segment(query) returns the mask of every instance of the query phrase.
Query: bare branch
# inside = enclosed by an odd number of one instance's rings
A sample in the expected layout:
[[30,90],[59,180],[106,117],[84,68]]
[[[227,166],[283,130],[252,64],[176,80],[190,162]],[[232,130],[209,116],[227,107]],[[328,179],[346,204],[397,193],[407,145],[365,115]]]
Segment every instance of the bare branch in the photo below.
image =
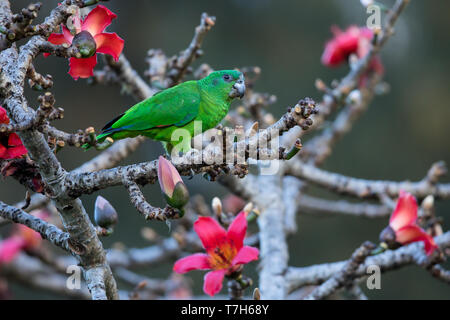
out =
[[169,61],[167,69],[168,69],[167,75],[169,80],[166,86],[170,87],[178,83],[183,77],[186,72],[188,67],[195,59],[201,55],[200,49],[204,38],[208,31],[214,26],[216,18],[214,16],[210,16],[206,13],[202,13],[200,25],[196,27],[194,36],[188,48],[180,53],[179,55],[174,57]]
[[131,202],[141,214],[143,214],[146,220],[157,220],[164,221],[169,219],[173,219],[180,218],[180,212],[174,208],[167,206],[163,209],[151,206],[146,200],[138,185],[132,181],[126,180],[124,184],[128,191],[130,196]]
[[291,161],[286,163],[287,167],[286,172],[289,174],[334,191],[341,194],[347,194],[362,198],[377,198],[381,194],[385,194],[393,198],[398,196],[400,189],[409,192],[421,199],[425,198],[428,195],[433,195],[438,198],[450,198],[450,183],[430,184],[427,178],[421,181],[415,182],[404,181],[400,182],[377,180],[368,180],[355,178],[333,173],[320,169],[296,159],[296,161]]
[[32,229],[40,234],[42,238],[46,239],[55,245],[65,250],[70,253],[79,254],[83,254],[84,248],[79,244],[71,240],[69,234],[60,230],[59,228],[39,218],[29,214],[17,208],[8,205],[0,201],[0,215],[2,218],[10,220],[16,223],[22,224]]
[[[91,193],[97,190],[119,185],[123,184],[124,179],[133,181],[143,185],[149,183],[155,183],[157,179],[157,160],[148,162],[99,171],[94,173],[84,173],[78,174],[72,173],[67,176],[66,185],[70,196],[75,197],[82,194]],[[251,146],[264,145],[266,141],[270,141],[274,133],[279,133],[280,135],[298,125],[305,130],[311,125],[310,116],[316,112],[312,100],[300,100],[298,104],[292,108],[274,124],[253,137],[234,143],[233,150],[250,150]],[[193,173],[202,173],[214,168],[214,166],[227,166],[227,164],[222,162],[226,159],[226,154],[220,159],[221,163],[216,163],[218,158],[216,154],[223,154],[223,150],[217,150],[214,145],[210,145],[201,152],[192,150],[177,160],[176,168],[181,175],[190,175]],[[253,155],[246,152],[246,159]],[[257,157],[263,154],[257,151]]]
[[[383,253],[373,256],[368,257],[365,261],[357,270],[354,274],[355,278],[364,278],[367,274],[367,267],[371,265],[375,265],[379,266],[382,272],[393,270],[412,264],[417,264],[422,266],[423,261],[427,261],[427,257],[424,252],[422,243],[417,242],[402,247],[396,250],[389,250]],[[306,285],[316,285],[324,282],[345,266],[346,261],[328,263],[304,267],[289,267],[285,277],[289,288],[289,292]],[[433,238],[442,251],[450,247],[450,230],[442,235]]]
[[[98,280],[99,278],[90,276],[90,269],[95,268],[93,272],[97,274],[98,265],[106,268],[103,274],[106,279],[100,279],[106,283],[107,294],[109,298],[117,298],[117,293],[110,269],[106,264],[106,257],[102,245],[97,236],[94,227],[90,221],[80,200],[69,198],[64,194],[62,183],[67,173],[62,167],[40,133],[35,130],[18,132],[31,159],[35,161],[39,168],[41,176],[48,187],[51,195],[60,213],[65,227],[73,239],[86,247],[86,254],[79,256],[81,265],[85,268],[86,280]],[[14,48],[5,50],[0,53],[0,66],[3,71],[0,79],[2,83],[4,102],[13,123],[20,123],[26,121],[34,116],[33,110],[29,107],[23,93],[26,74],[33,58],[40,52],[40,45],[46,41],[41,37],[35,36],[28,43],[22,46],[19,55]],[[59,25],[64,18],[60,15],[46,20],[47,23],[54,23],[54,26]],[[88,283],[93,288],[97,285]]]
[[338,214],[343,215],[357,216],[369,218],[377,218],[389,216],[393,212],[391,208],[387,206],[368,203],[354,203],[342,200],[335,201],[318,198],[302,194],[298,201],[298,211],[316,214],[321,214],[325,215],[330,214],[334,215]]
[[352,255],[350,259],[346,262],[344,266],[340,271],[336,273],[329,279],[304,298],[306,300],[318,300],[326,298],[337,290],[345,286],[348,286],[352,284],[355,272],[357,271],[360,266],[370,254],[375,247],[371,242],[366,242],[358,248]]

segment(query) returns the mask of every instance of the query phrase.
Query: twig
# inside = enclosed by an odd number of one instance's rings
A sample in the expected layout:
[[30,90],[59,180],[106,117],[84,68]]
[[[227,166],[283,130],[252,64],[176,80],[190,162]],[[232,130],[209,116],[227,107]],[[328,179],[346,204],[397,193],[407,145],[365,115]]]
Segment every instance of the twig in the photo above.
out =
[[325,215],[329,214],[333,215],[337,214],[363,217],[370,218],[378,218],[385,217],[391,214],[392,210],[391,208],[387,206],[368,203],[354,203],[342,200],[335,201],[318,198],[302,194],[298,201],[298,211],[316,214],[321,214]]
[[50,224],[39,218],[22,211],[21,209],[10,206],[0,201],[0,215],[2,218],[10,220],[16,223],[22,224],[32,229],[40,234],[42,238],[46,239],[55,245],[65,250],[70,253],[80,255],[84,254],[85,250],[83,246],[75,241],[70,239],[70,235],[67,233],[62,231],[54,225]]
[[[381,272],[385,272],[397,269],[410,264],[416,264],[423,267],[423,261],[427,261],[427,257],[423,250],[423,245],[420,243],[413,243],[394,250],[388,250],[383,253],[373,256],[368,257],[365,261],[357,270],[354,274],[355,279],[360,279],[368,276],[367,269],[370,265],[375,265],[380,267]],[[314,285],[321,284],[338,272],[345,266],[346,261],[339,261],[341,262],[328,263],[304,267],[289,267],[286,274],[286,279],[288,286],[288,291],[291,292],[306,285]],[[450,230],[442,235],[435,237],[434,240],[443,252],[450,247]]]
[[376,246],[369,242],[366,242],[362,245],[353,253],[351,258],[346,262],[344,266],[340,271],[336,273],[329,279],[304,298],[306,300],[318,300],[323,299],[327,297],[339,289],[345,286],[351,285],[353,281],[354,275],[360,265],[364,263],[365,259],[369,256],[371,252]]
[[330,172],[320,169],[296,159],[295,163],[292,161],[286,163],[287,168],[286,173],[305,180],[312,183],[326,188],[341,194],[347,194],[362,198],[378,198],[378,195],[385,194],[393,198],[398,196],[400,190],[404,190],[411,193],[422,200],[428,195],[433,195],[437,198],[450,198],[450,183],[430,184],[427,178],[417,182],[412,182],[406,181],[400,182],[377,180],[368,180],[350,177]]
[[179,55],[174,57],[169,61],[167,69],[168,69],[167,75],[169,79],[166,87],[170,87],[178,83],[182,78],[186,72],[188,67],[195,59],[201,55],[200,48],[202,44],[204,38],[208,31],[214,26],[216,18],[207,14],[208,13],[202,13],[200,25],[196,27],[194,36],[188,48],[180,53]]
[[164,221],[170,219],[175,219],[181,217],[180,212],[174,208],[167,206],[163,209],[151,206],[146,200],[142,192],[137,184],[129,180],[128,180],[123,183],[127,189],[129,193],[131,202],[136,208],[145,218],[147,220],[155,220]]

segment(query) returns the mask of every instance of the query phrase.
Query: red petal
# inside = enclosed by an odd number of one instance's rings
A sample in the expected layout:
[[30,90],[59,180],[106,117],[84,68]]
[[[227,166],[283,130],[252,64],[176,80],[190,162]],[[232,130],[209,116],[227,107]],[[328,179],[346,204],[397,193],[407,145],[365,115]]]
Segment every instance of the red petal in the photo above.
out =
[[396,231],[403,227],[414,224],[417,218],[417,214],[418,206],[415,198],[412,194],[405,192],[401,189],[397,203],[396,207],[390,219],[389,224],[394,231]]
[[424,248],[427,255],[431,255],[434,251],[436,249],[438,249],[438,247],[434,240],[430,235],[426,234],[424,237],[424,239],[422,240],[424,244]]
[[[68,29],[63,25],[62,27],[63,33],[53,33],[49,36],[48,41],[53,44],[58,45],[67,44],[71,44],[73,37]],[[44,57],[47,57],[51,54],[47,53],[44,53]]]
[[27,151],[25,147],[24,147],[20,138],[16,133],[12,133],[9,135],[8,142],[8,147],[6,153],[5,158],[8,159],[18,158],[27,153]]
[[95,66],[97,63],[97,56],[95,53],[95,55],[89,58],[80,58],[82,59],[74,58],[70,58],[70,67],[69,74],[75,79],[73,80],[78,80],[78,78],[88,78],[92,76],[93,76],[93,70]]
[[94,37],[97,47],[97,53],[109,54],[118,62],[119,57],[123,50],[124,44],[124,40],[115,33],[101,33]]
[[67,42],[71,44],[74,37],[71,33],[69,29],[66,26],[62,25],[62,31],[65,38]]
[[336,42],[332,41],[331,41],[326,44],[325,49],[322,55],[321,60],[322,64],[329,67],[337,66],[343,62],[344,62],[346,57],[336,44]]
[[103,32],[106,27],[110,25],[112,20],[117,17],[117,16],[104,6],[103,5],[99,5],[91,11],[82,23],[82,31],[88,31],[92,36],[96,36],[98,34]]
[[221,244],[226,243],[227,239],[226,232],[224,228],[220,226],[218,222],[214,219],[210,217],[199,217],[197,221],[194,224],[194,229],[201,241],[206,251],[219,247]]
[[238,251],[243,247],[243,244],[247,228],[247,222],[245,214],[245,212],[241,212],[233,221],[229,227],[227,232],[227,236],[229,240],[231,240],[233,245],[235,246]]
[[19,158],[26,154],[27,154],[27,149],[23,146],[20,146],[16,147],[8,148],[7,151],[5,158],[8,159],[12,159]]
[[9,124],[10,121],[7,115],[7,111],[2,107],[0,105],[0,123],[3,124]]
[[207,294],[211,296],[213,296],[217,293],[221,291],[222,287],[222,283],[226,272],[226,269],[220,269],[222,270],[217,270],[209,272],[204,276],[204,282],[203,291]]
[[8,263],[14,259],[21,250],[24,244],[24,242],[21,238],[17,237],[11,237],[7,239],[6,239],[0,243],[0,264],[4,263]]
[[371,30],[367,28],[360,28],[356,26],[350,26],[344,32],[335,27],[331,29],[334,34],[334,38],[327,42],[321,60],[324,65],[332,67],[340,64],[346,61],[351,54],[356,53],[361,57],[367,52],[370,47],[370,39],[372,38],[373,34]]
[[69,44],[70,44],[72,39],[69,40],[67,39],[65,34],[53,33],[49,36],[48,41],[51,43],[56,45]]
[[5,157],[7,154],[7,148],[1,144],[0,145],[0,159],[8,159]]
[[340,50],[342,50],[347,57],[351,54],[356,52],[358,49],[359,42],[361,37],[361,33],[360,29],[356,26],[349,26],[346,31],[336,37],[337,44]]
[[208,259],[208,255],[200,253],[197,253],[178,260],[179,261],[176,261],[174,265],[173,270],[178,273],[185,273],[194,270],[203,270],[210,269],[209,261]]
[[421,241],[424,243],[425,247],[426,254],[429,255],[437,248],[437,246],[433,238],[422,229],[417,226],[407,226],[400,229],[396,232],[396,241],[399,243],[404,245],[409,243]]
[[9,136],[8,141],[8,146],[13,147],[19,146],[23,145],[23,144],[19,136],[15,133],[11,133]]
[[248,246],[243,246],[245,247],[242,247],[234,258],[232,262],[232,266],[243,264],[246,264],[250,262],[258,259],[259,251],[257,248],[252,247]]

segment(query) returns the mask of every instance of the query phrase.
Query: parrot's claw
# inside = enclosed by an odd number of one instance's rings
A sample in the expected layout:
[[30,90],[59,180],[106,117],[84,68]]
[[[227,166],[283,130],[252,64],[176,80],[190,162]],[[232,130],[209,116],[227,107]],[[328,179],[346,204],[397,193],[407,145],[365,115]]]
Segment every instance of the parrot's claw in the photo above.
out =
[[188,180],[192,180],[195,175],[195,173],[193,169],[191,168],[190,167],[190,172],[188,178]]

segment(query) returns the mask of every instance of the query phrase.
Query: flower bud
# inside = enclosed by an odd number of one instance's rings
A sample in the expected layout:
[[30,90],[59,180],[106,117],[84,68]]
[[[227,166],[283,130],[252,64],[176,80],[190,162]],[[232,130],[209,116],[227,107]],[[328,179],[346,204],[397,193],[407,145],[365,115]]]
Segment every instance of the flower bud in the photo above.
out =
[[222,204],[221,200],[218,197],[214,197],[212,201],[212,208],[215,214],[219,217],[222,213]]
[[166,200],[169,205],[175,208],[180,209],[181,209],[188,203],[189,199],[189,193],[187,189],[187,188],[183,182],[178,182],[175,186],[172,196],[173,197],[168,197],[166,194]]
[[389,249],[395,249],[399,247],[400,245],[396,240],[396,235],[394,230],[389,226],[387,226],[380,234],[379,238],[380,242],[385,243]]
[[160,155],[158,165],[158,178],[160,185],[162,191],[165,197],[168,204],[173,207],[179,209],[183,208],[189,200],[189,193],[178,172],[171,162]]
[[93,56],[96,52],[97,47],[96,44],[95,40],[92,36],[88,31],[82,31],[76,35],[73,39],[72,44],[74,46],[78,49],[81,54],[82,58],[88,58]]
[[426,210],[432,210],[434,207],[434,197],[433,195],[429,195],[423,200],[422,205],[423,209]]
[[107,229],[113,226],[117,223],[118,219],[118,215],[116,211],[112,205],[104,198],[102,196],[98,196],[96,200],[95,205],[94,219],[97,225],[103,228]]

